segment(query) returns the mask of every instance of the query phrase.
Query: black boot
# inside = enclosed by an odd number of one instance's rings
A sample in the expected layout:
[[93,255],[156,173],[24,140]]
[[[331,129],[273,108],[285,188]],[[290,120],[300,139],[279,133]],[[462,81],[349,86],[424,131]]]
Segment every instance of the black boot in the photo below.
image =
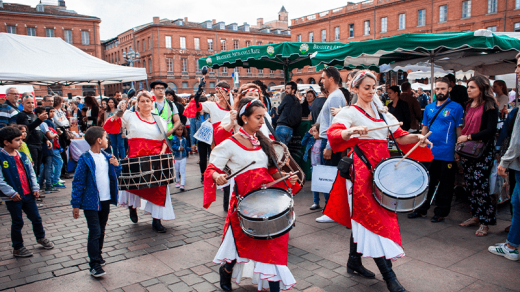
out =
[[133,223],[137,223],[138,221],[138,217],[136,209],[135,209],[130,206],[128,207],[129,209],[129,214],[130,218]]
[[388,290],[391,292],[407,292],[407,291],[399,282],[396,276],[396,275],[392,269],[392,265],[391,260],[388,260],[383,257],[379,258],[374,258],[374,260],[380,271],[387,285]]
[[349,274],[353,274],[356,272],[360,275],[366,278],[375,278],[375,274],[369,270],[365,268],[362,264],[361,254],[357,252],[357,243],[355,243],[352,236],[350,238],[350,249],[349,258],[347,264],[347,271]]
[[153,219],[152,225],[153,229],[159,233],[164,233],[166,232],[166,228],[162,226],[161,221],[162,220],[157,219]]
[[231,279],[232,275],[230,270],[230,272],[227,272],[225,269],[225,265],[221,265],[219,269],[220,279],[220,287],[225,291],[230,291],[232,290]]

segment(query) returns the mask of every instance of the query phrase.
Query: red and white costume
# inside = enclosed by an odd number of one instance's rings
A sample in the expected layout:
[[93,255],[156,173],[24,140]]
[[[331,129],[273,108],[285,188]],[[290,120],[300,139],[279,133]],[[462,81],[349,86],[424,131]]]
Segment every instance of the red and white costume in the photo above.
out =
[[[144,120],[139,116],[138,112],[126,111],[121,119],[114,120],[108,119],[103,127],[108,131],[119,131],[121,127],[126,127],[128,133],[127,135],[129,147],[129,153],[128,157],[135,157],[155,155],[160,154],[162,147],[165,142],[164,137],[155,122],[149,122]],[[143,206],[141,209],[150,214],[154,219],[171,220],[175,219],[168,185],[163,186],[127,191],[119,191],[118,205],[123,206],[131,206],[135,208]],[[162,119],[158,119],[162,122],[162,127],[166,130],[166,122]]]
[[227,114],[229,118],[229,114],[230,110],[222,108],[218,103],[210,101],[199,103],[199,107],[197,109],[193,99],[187,106],[183,113],[186,117],[190,118],[194,118],[197,112],[209,113],[210,117],[209,122],[213,125],[213,130],[214,140],[217,145],[217,140],[221,141],[222,138],[215,137],[217,127],[219,127],[226,114]]
[[[224,228],[224,235],[222,243],[213,261],[217,264],[228,262],[237,261],[232,276],[238,284],[243,277],[252,278],[253,283],[258,284],[258,291],[269,288],[268,281],[280,281],[281,290],[288,290],[297,283],[287,265],[289,234],[268,240],[260,240],[249,237],[241,229],[236,208],[238,202],[234,190],[230,199],[230,206]],[[252,149],[247,148],[238,142],[235,138],[231,137],[225,140],[212,150],[210,158],[210,163],[204,175],[204,207],[208,208],[216,198],[216,184],[211,177],[215,171],[222,174],[226,165],[230,168],[232,173],[237,171],[254,161],[256,162],[236,176],[234,180],[239,194],[243,195],[260,188],[264,184],[274,180],[271,174],[275,171],[267,169],[268,157],[259,146]],[[285,188],[283,182],[275,186]]]
[[[387,210],[377,203],[373,196],[373,176],[364,163],[356,154],[352,153],[354,160],[354,185],[350,180],[346,180],[338,175],[331,191],[324,213],[335,221],[351,229],[354,240],[357,244],[357,252],[362,253],[364,257],[378,258],[383,257],[394,260],[405,255],[402,246],[398,222],[396,213]],[[395,124],[399,121],[389,113],[379,113],[376,107],[372,102],[372,107],[377,116],[376,118],[371,117],[360,108],[355,105],[343,108],[335,117],[331,126],[326,132],[333,152],[341,152],[356,145],[362,150],[374,169],[381,160],[390,157],[387,145],[387,138],[390,132],[387,128],[371,131],[365,136],[354,135],[348,140],[344,140],[341,136],[341,132],[346,129],[357,126],[367,126],[368,129],[385,126],[385,121],[379,116],[383,114],[388,124]],[[428,148],[419,148],[409,156],[417,160],[431,161],[433,156]],[[409,133],[396,126],[390,128],[396,139]],[[399,146],[405,152],[412,148],[414,144]]]

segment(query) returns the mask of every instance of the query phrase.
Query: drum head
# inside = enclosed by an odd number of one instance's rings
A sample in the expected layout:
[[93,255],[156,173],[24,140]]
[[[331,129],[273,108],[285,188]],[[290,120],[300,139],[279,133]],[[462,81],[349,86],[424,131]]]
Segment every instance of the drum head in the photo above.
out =
[[282,145],[275,143],[272,144],[275,151],[277,157],[277,161],[280,162],[284,162],[285,158],[284,156],[285,154],[285,149]]
[[293,200],[291,196],[284,190],[280,188],[269,188],[265,189],[261,189],[251,192],[243,198],[238,207],[238,211],[243,217],[255,219],[256,218],[262,219],[266,218],[270,218],[278,215],[290,208]]
[[409,159],[404,159],[396,168],[395,165],[402,157],[396,157],[384,160],[377,166],[374,172],[374,182],[379,189],[384,193],[395,198],[412,198],[422,193],[428,187],[429,181],[429,176],[424,166],[416,161]]

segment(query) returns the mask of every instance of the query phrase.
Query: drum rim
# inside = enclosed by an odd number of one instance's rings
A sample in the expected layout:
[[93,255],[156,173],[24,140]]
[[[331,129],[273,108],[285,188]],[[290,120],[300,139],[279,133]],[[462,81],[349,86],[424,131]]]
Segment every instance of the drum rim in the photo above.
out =
[[[258,189],[251,191],[245,195],[241,197],[238,203],[237,208],[237,212],[239,216],[251,221],[258,221],[271,220],[276,219],[283,216],[289,211],[294,208],[294,200],[292,195],[286,190],[282,188],[276,187],[267,187],[269,188],[262,189]],[[287,194],[288,194],[291,199],[291,203],[290,206],[283,211],[278,214],[265,218],[254,218],[244,215],[240,212],[240,205],[243,199],[255,192],[263,190],[267,190],[265,189],[275,189],[280,190]]]
[[[392,209],[386,205],[385,205],[380,201],[378,199],[374,191],[373,196],[376,201],[379,205],[385,209],[395,213],[406,213],[414,211],[425,203],[427,199],[427,194],[428,190],[426,190],[414,198],[404,199],[403,200],[415,199],[421,195],[424,195],[424,197],[421,204],[420,204],[416,207],[408,209]],[[386,195],[392,199],[400,200],[400,198],[398,198]]]
[[415,163],[414,165],[419,165],[424,171],[427,177],[427,179],[426,183],[423,187],[425,188],[423,189],[419,189],[419,190],[412,193],[413,194],[412,196],[404,197],[399,197],[384,191],[382,189],[378,184],[379,180],[376,183],[376,177],[377,169],[379,166],[387,161],[392,160],[399,160],[404,156],[395,156],[393,157],[385,158],[378,163],[374,169],[373,176],[373,183],[374,187],[378,189],[380,191],[385,195],[392,198],[404,200],[413,199],[419,196],[426,190],[428,190],[429,186],[430,180],[429,172],[423,164],[416,160],[408,157],[404,159],[407,160],[411,161]]
[[[268,240],[276,238],[282,236],[286,234],[295,227],[296,218],[296,214],[294,210],[294,208],[292,211],[293,215],[293,219],[288,226],[287,229],[285,229],[276,235],[268,237],[259,236],[251,235],[245,231],[241,223],[240,226],[243,232],[248,236],[254,239],[261,240]],[[255,221],[257,220],[253,220],[251,221]]]

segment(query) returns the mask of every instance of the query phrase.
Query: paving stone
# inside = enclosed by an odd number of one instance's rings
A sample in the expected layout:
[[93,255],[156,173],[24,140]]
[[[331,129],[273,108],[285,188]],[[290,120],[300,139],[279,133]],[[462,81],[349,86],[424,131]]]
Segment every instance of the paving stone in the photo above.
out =
[[57,258],[56,258],[49,260],[46,261],[47,266],[48,265],[51,265],[68,261],[71,259],[69,256],[65,256]]
[[324,267],[328,269],[334,269],[340,267],[340,265],[331,261],[327,260],[323,259],[325,260],[323,260],[316,262],[319,265]]
[[198,292],[207,292],[216,291],[217,289],[215,286],[207,282],[203,282],[192,286],[193,290],[194,289]]
[[202,276],[205,280],[211,283],[215,283],[220,281],[220,277],[218,273],[212,272],[202,275]]
[[27,283],[32,283],[32,282],[44,280],[49,278],[53,278],[54,276],[52,272],[44,272],[46,273],[42,273],[27,277],[26,280]]
[[121,288],[117,289],[115,289],[107,292],[126,292]]
[[73,260],[61,263],[64,267],[69,267],[74,266],[85,263],[86,262],[87,262],[85,258],[79,258],[81,259]]
[[323,258],[314,254],[310,253],[308,253],[301,256],[301,257],[309,261],[313,262],[317,262],[323,260]]
[[79,271],[79,268],[77,267],[69,267],[64,269],[53,271],[53,274],[57,277],[59,277],[68,274],[73,273]]
[[168,292],[172,291],[168,289],[164,284],[160,283],[149,287],[147,287],[147,291],[150,292]]
[[182,276],[179,278],[188,285],[190,286],[204,281],[205,280],[197,275],[193,274],[188,274],[190,275]]
[[40,273],[48,272],[61,269],[64,267],[60,264],[53,264],[55,265],[50,265],[45,267],[39,268],[38,271]]
[[123,291],[126,292],[146,292],[146,289],[145,289],[137,283],[135,284],[123,287],[122,288]]
[[306,277],[306,281],[318,287],[322,288],[328,286],[332,284],[332,281],[329,280],[317,275],[313,275],[307,278]]
[[288,262],[296,264],[297,263],[299,263],[304,261],[306,260],[298,256],[291,254],[289,254],[288,257]]
[[176,283],[180,281],[181,281],[178,277],[173,274],[169,274],[156,278],[160,281],[168,285]]
[[143,287],[146,287],[159,283],[159,280],[154,278],[155,279],[151,279],[140,283]]
[[146,248],[150,246],[147,244],[139,244],[141,245],[130,246],[129,245],[128,250],[133,251]]
[[186,284],[187,283],[181,282],[180,282],[169,286],[168,287],[171,291],[180,292],[190,292],[194,290]]
[[27,283],[25,278],[21,278],[21,279],[14,280],[3,283],[0,284],[0,291],[5,289],[19,286]]
[[207,274],[207,273],[211,272],[211,270],[203,265],[199,265],[201,266],[195,266],[197,267],[190,268],[194,273],[200,276],[201,275]]
[[27,277],[32,276],[38,274],[38,271],[34,269],[35,270],[30,270],[14,274],[10,275],[10,278],[13,280]]

